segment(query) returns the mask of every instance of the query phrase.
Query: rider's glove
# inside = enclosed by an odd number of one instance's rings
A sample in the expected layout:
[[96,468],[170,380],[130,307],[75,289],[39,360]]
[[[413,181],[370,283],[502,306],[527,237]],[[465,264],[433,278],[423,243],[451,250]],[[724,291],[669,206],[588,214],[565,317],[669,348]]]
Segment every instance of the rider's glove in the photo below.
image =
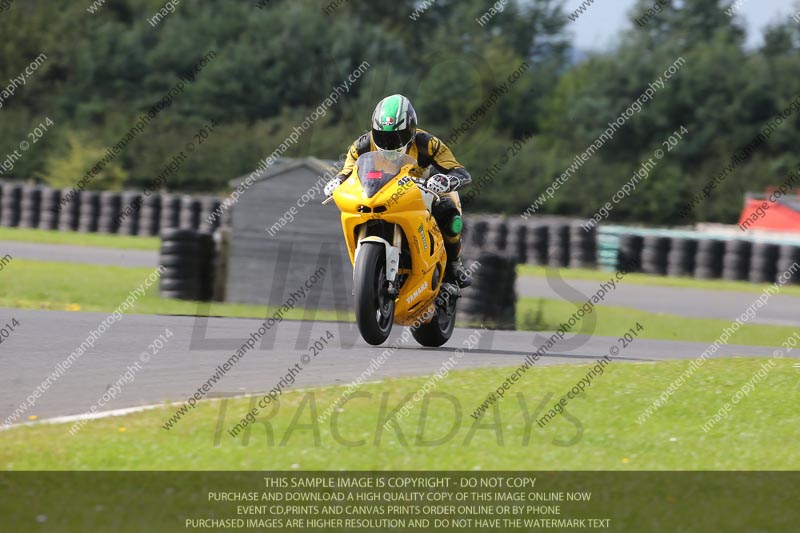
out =
[[458,178],[442,174],[437,174],[429,178],[426,183],[426,188],[438,194],[443,194],[455,190],[459,184]]
[[326,197],[331,197],[337,187],[341,185],[343,181],[340,176],[336,176],[327,183],[324,188],[324,193]]

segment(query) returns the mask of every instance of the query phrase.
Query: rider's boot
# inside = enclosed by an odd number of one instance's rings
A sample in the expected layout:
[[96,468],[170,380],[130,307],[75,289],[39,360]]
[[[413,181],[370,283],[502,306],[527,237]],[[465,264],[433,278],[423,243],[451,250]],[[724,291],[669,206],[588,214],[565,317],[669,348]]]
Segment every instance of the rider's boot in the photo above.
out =
[[461,254],[461,241],[459,236],[458,240],[455,242],[445,242],[445,247],[448,259],[448,269],[451,277],[460,288],[464,288],[469,287],[472,283],[472,278],[470,273],[463,265]]

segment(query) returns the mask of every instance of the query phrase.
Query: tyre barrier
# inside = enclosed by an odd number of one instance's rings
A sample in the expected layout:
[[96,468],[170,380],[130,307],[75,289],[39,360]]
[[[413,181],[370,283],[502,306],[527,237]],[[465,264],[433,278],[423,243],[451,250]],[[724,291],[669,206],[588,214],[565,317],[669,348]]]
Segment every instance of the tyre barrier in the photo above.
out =
[[120,212],[116,219],[118,223],[117,232],[122,235],[127,235],[134,236],[139,235],[140,216],[143,198],[141,194],[136,192],[126,191],[121,194],[121,207]]
[[695,268],[695,259],[698,245],[698,241],[695,239],[680,237],[676,237],[671,239],[667,256],[667,263],[666,274],[671,277],[689,277],[693,276]]
[[166,229],[177,228],[180,226],[179,221],[180,221],[181,201],[180,196],[169,194],[163,194],[161,198],[160,225],[161,232]]
[[514,223],[509,225],[509,252],[519,265],[527,263],[527,243],[528,227],[524,224]]
[[154,236],[159,234],[161,213],[162,199],[161,195],[145,195],[142,199],[142,204],[139,213],[138,234],[145,236]]
[[97,218],[97,229],[98,233],[113,234],[118,232],[118,221],[122,206],[122,199],[119,193],[107,191],[100,192],[99,205],[99,210]]
[[213,235],[186,228],[171,228],[160,232],[162,240],[159,257],[159,264],[164,267],[159,283],[159,293],[161,297],[197,301],[210,301],[213,295],[214,242]]
[[663,276],[667,274],[667,260],[671,243],[669,237],[659,236],[646,236],[644,238],[641,259],[641,269],[643,273]]
[[526,254],[527,263],[535,265],[547,265],[548,261],[549,237],[549,228],[545,225],[534,225],[528,229],[527,235]]
[[[789,270],[795,263],[800,265],[800,246],[790,245],[782,245],[779,249],[777,264],[776,280]],[[800,272],[795,272],[786,283],[789,284],[800,284]]]
[[639,265],[630,271],[632,272],[641,272],[642,255],[644,244],[644,237],[639,235],[625,234],[620,237],[620,243],[617,254],[617,265]]
[[548,226],[548,266],[556,268],[560,268],[569,266],[570,254],[570,226],[566,224],[553,224]]
[[61,192],[59,189],[45,188],[42,191],[42,196],[40,208],[40,216],[38,225],[38,229],[45,230],[55,230],[59,229],[59,224],[60,214],[58,210],[61,198]]
[[483,249],[487,242],[486,238],[490,224],[484,219],[476,217],[470,219],[466,225],[462,238],[471,249]]
[[753,245],[751,241],[735,239],[726,242],[723,258],[722,274],[722,278],[726,280],[737,281],[747,281],[749,277],[751,258],[753,251]]
[[723,266],[723,258],[725,251],[725,241],[714,239],[701,239],[698,243],[697,251],[695,259],[695,278],[702,279],[717,279],[721,278]]
[[42,193],[41,188],[34,186],[24,186],[21,193],[20,208],[20,214],[18,227],[22,228],[33,229],[37,228],[39,223]]
[[778,260],[780,249],[779,245],[772,243],[758,242],[753,244],[752,250],[751,261],[748,277],[749,281],[756,283],[770,283],[774,282],[778,273]]
[[569,248],[570,252],[569,265],[572,268],[595,268],[597,264],[597,229],[596,225],[587,231],[584,227],[582,223],[575,223],[570,226]]
[[80,206],[78,222],[78,232],[96,232],[98,228],[98,224],[100,208],[100,194],[95,191],[82,191],[80,198]]
[[209,220],[212,216],[222,204],[220,200],[214,197],[201,197],[200,202],[201,207],[200,214],[199,231],[212,232],[220,226],[220,216],[214,216],[210,223]]
[[201,204],[198,199],[190,196],[182,196],[180,205],[179,224],[179,228],[195,229],[199,227],[200,222]]
[[[58,229],[61,231],[77,231],[79,226],[80,212],[80,205],[82,193],[80,191],[76,192],[69,188],[66,188],[61,191],[61,199],[59,205],[59,224]],[[68,198],[70,199],[65,203],[61,203]]]
[[473,285],[462,290],[462,296],[458,303],[459,319],[472,326],[482,325],[492,329],[512,330],[516,328],[516,262],[507,254],[503,254],[481,251],[464,261],[465,267],[473,273]]
[[486,239],[488,251],[503,254],[507,253],[509,230],[506,220],[496,220],[489,223]]
[[0,226],[7,227],[17,227],[20,220],[21,207],[22,187],[17,184],[11,184],[7,183],[2,186],[2,198],[0,198]]
[[212,196],[195,197],[186,195],[164,194],[145,195],[137,191],[79,191],[72,188],[58,189],[36,185],[27,185],[17,182],[7,182],[0,180],[0,226],[30,228],[48,230],[108,233],[135,236],[157,236],[161,230],[180,227],[208,232],[212,232],[221,227],[229,227],[232,221],[230,208],[217,213],[222,203],[219,198]]

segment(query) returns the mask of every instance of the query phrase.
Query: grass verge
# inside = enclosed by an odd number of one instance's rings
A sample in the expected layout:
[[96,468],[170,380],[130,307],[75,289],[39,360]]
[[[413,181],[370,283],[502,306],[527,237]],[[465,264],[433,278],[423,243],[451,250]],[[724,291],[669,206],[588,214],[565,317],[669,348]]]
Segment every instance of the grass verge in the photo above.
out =
[[[105,312],[113,312],[128,296],[129,292],[140,286],[155,269],[50,262],[16,259],[7,265],[0,278],[0,307],[13,308]],[[202,303],[162,298],[158,296],[157,284],[153,284],[142,297],[137,300],[134,312],[138,314],[150,314],[266,318],[269,308],[265,306],[222,303]],[[318,320],[337,320],[336,312],[320,310],[312,318]],[[305,310],[298,308],[285,313],[284,317],[290,319],[300,319],[304,317]]]
[[71,245],[123,249],[157,251],[160,246],[160,239],[156,237],[145,237],[83,233],[64,231],[52,231],[2,227],[0,231],[0,241],[21,241],[35,243]]
[[592,368],[584,364],[533,368],[477,422],[470,413],[508,375],[510,369],[455,370],[399,422],[397,431],[381,427],[388,414],[403,405],[425,382],[426,378],[399,379],[367,384],[335,416],[320,423],[317,418],[343,392],[343,386],[286,392],[277,407],[248,427],[253,430],[232,438],[227,432],[256,402],[250,399],[203,401],[168,432],[162,426],[176,407],[166,406],[135,414],[91,421],[75,436],[68,434],[69,424],[41,424],[0,431],[0,469],[11,470],[417,470],[795,470],[800,468],[800,449],[795,445],[800,413],[785,396],[797,387],[797,371],[790,360],[777,360],[764,379],[707,433],[701,427],[766,363],[764,359],[709,359],[650,419],[638,425],[635,418],[688,367],[687,361],[648,363],[611,363],[583,394],[568,402],[564,411],[541,429],[535,421]]
[[[661,313],[653,313],[630,308],[610,306],[595,306],[596,323],[593,328],[588,325],[592,315],[587,315],[569,332],[601,336],[617,337],[638,322],[645,328],[639,335],[643,338],[678,341],[714,342],[727,328],[731,329],[731,321],[720,319],[701,319]],[[526,298],[521,298],[517,305],[517,326],[518,330],[541,331],[556,331],[562,323],[567,322],[581,305],[561,300]],[[747,323],[729,337],[728,344],[759,346],[779,346],[781,342],[795,332],[797,328]]]

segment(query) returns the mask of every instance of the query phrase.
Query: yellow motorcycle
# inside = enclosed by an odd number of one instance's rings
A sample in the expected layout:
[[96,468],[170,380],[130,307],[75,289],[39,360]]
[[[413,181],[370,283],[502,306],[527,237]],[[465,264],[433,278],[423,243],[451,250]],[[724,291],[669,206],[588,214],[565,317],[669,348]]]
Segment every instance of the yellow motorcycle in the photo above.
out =
[[456,304],[461,292],[455,283],[445,282],[446,256],[443,237],[431,212],[433,202],[439,199],[436,193],[425,188],[422,170],[415,159],[407,155],[388,152],[369,152],[358,157],[354,171],[335,191],[332,198],[340,210],[344,235],[354,272],[354,289],[356,320],[362,337],[370,345],[380,345],[389,337],[393,324],[411,326],[414,338],[423,346],[437,347],[446,343],[453,333],[456,317]]

